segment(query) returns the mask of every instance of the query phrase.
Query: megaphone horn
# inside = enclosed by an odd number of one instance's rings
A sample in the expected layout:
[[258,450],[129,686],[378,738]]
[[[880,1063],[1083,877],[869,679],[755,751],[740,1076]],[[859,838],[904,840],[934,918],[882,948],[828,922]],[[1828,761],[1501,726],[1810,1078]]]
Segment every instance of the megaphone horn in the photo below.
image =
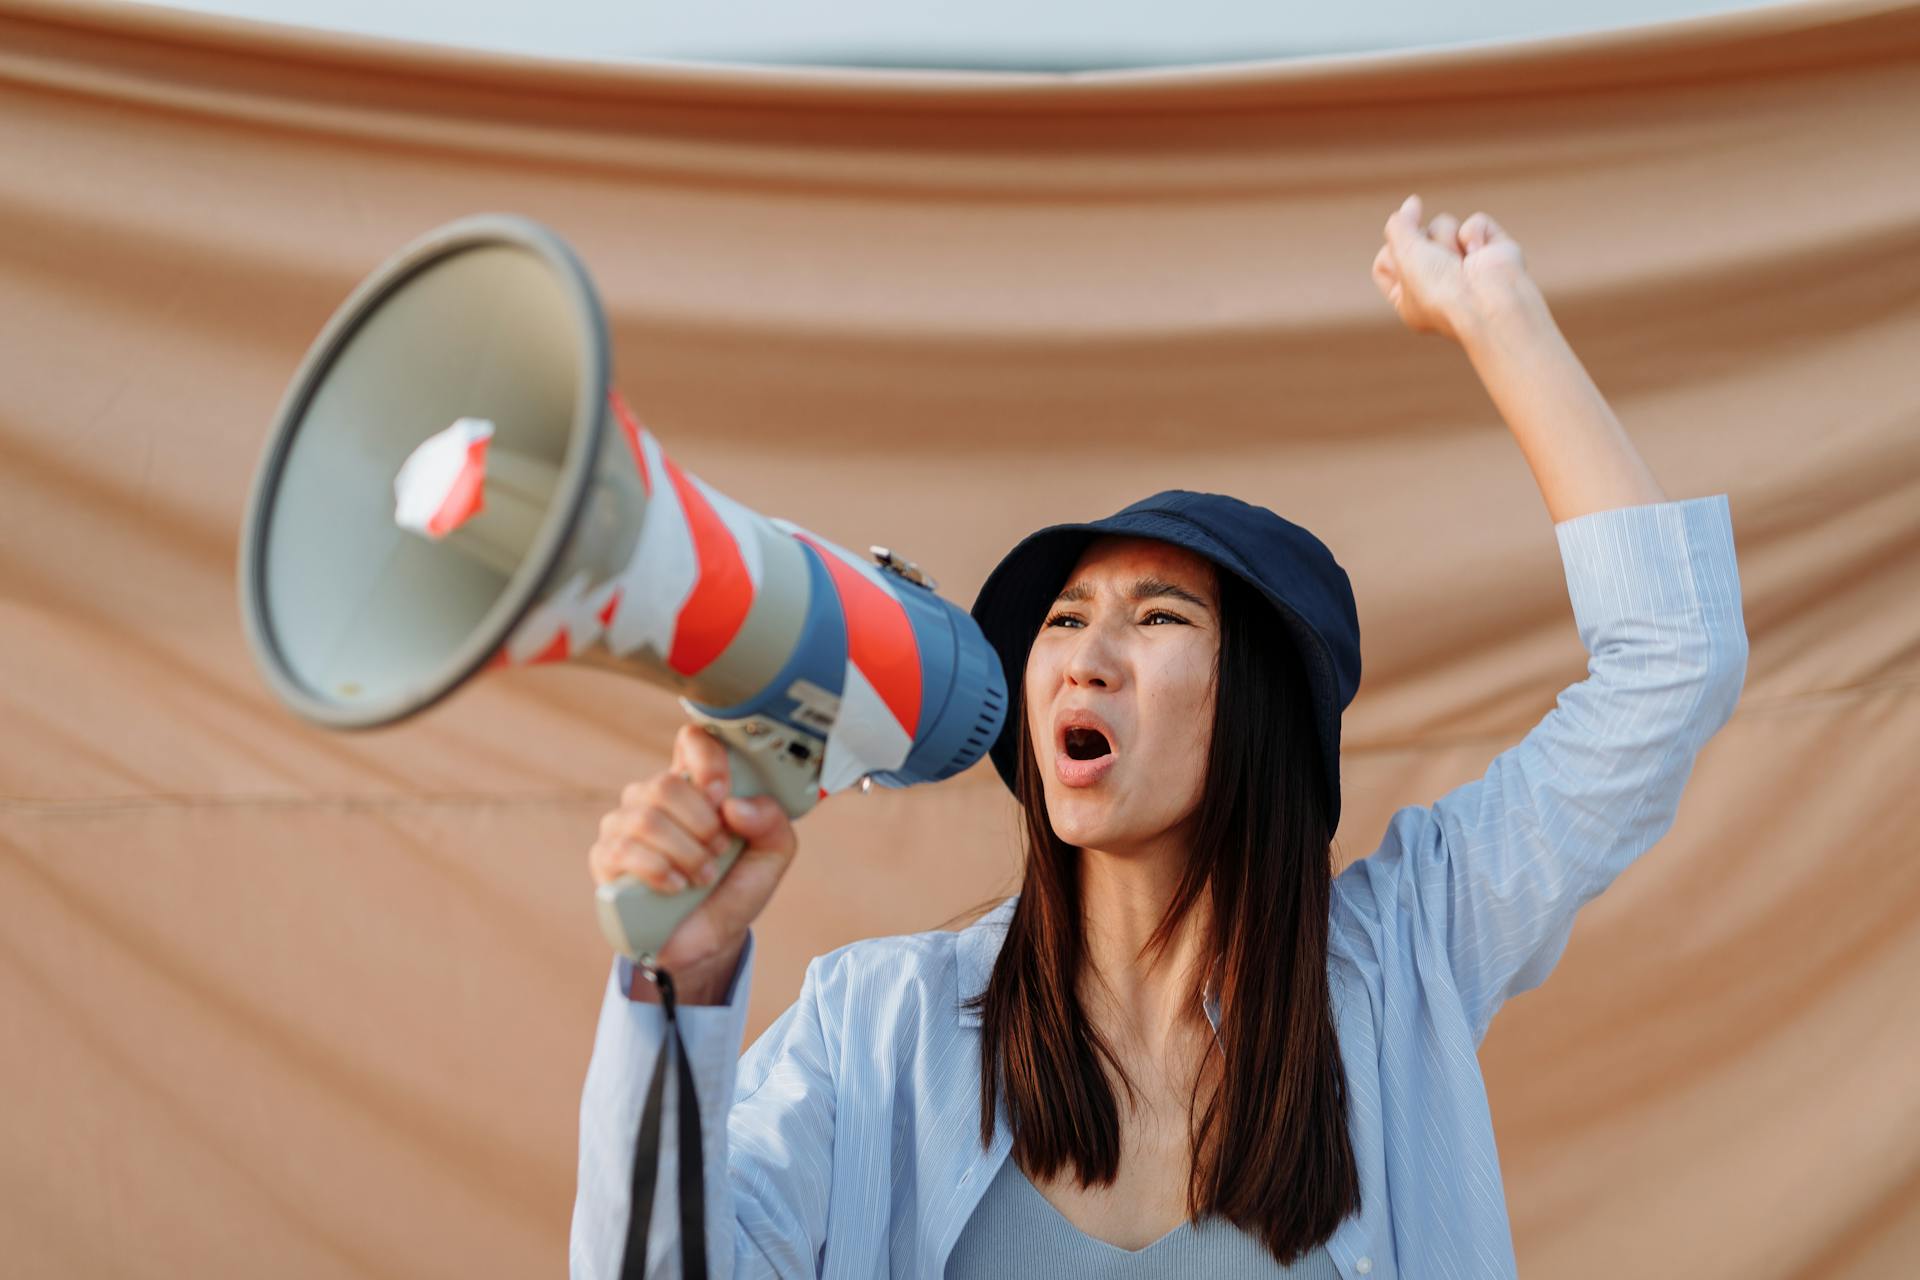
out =
[[[410,243],[357,288],[317,337],[284,397],[256,474],[242,534],[239,585],[243,622],[255,657],[275,694],[297,713],[329,729],[369,729],[424,711],[485,668],[576,660],[674,689],[687,713],[728,745],[734,795],[772,794],[796,818],[824,796],[859,782],[898,786],[948,777],[976,762],[999,733],[1008,701],[1000,662],[975,623],[911,563],[881,547],[863,558],[789,521],[761,516],[677,465],[611,386],[605,317],[587,273],[559,236],[526,218],[487,214],[455,221]],[[638,959],[650,958],[711,886],[663,896],[630,879],[601,888],[598,912],[610,943]],[[742,842],[720,858],[724,873]]]

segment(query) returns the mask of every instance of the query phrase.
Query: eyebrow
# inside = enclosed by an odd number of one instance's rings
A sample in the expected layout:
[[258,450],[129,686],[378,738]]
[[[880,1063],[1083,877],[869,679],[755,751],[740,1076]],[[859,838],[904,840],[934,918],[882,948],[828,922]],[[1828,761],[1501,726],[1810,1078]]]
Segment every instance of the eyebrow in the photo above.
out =
[[[1172,582],[1151,576],[1141,576],[1128,585],[1125,591],[1126,599],[1136,602],[1159,597],[1170,597],[1204,609],[1212,610],[1209,603],[1188,590]],[[1091,600],[1095,593],[1089,582],[1082,580],[1066,587],[1056,598],[1056,603],[1076,603]]]

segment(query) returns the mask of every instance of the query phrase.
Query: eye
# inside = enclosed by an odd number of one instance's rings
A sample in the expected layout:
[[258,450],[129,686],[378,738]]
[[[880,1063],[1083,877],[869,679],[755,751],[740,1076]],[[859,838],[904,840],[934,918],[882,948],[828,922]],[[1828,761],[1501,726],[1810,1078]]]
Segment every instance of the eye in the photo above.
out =
[[[1165,610],[1156,609],[1148,612],[1143,619],[1143,623],[1150,623],[1156,618],[1163,618],[1182,625],[1190,625],[1186,619]],[[1048,617],[1043,625],[1047,627],[1052,627],[1065,622],[1081,623],[1081,619],[1076,615],[1068,613],[1057,613]]]

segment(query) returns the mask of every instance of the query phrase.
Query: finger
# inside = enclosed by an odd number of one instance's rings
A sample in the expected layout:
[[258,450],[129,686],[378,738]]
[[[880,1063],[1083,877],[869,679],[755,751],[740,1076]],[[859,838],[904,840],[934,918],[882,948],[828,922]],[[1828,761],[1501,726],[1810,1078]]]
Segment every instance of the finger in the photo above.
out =
[[1461,251],[1458,240],[1459,222],[1449,213],[1443,212],[1435,216],[1428,226],[1426,234],[1430,240],[1457,256]]
[[676,894],[687,888],[690,882],[672,862],[656,850],[640,846],[626,845],[613,850],[610,855],[610,861],[615,873],[614,877],[631,876],[657,892],[665,894]]
[[662,809],[650,808],[640,812],[609,837],[635,849],[646,848],[665,856],[691,882],[706,883],[701,879],[725,843],[716,844],[695,837]]
[[1383,245],[1373,260],[1371,271],[1372,277],[1383,292],[1389,291],[1394,284],[1398,283],[1398,270],[1391,248]]
[[[701,904],[676,929],[658,955],[661,963],[671,969],[675,963],[710,955],[733,944],[759,915],[793,862],[793,844],[777,838],[759,852],[744,851]],[[776,828],[786,821],[782,810]]]
[[611,842],[604,839],[595,841],[589,850],[589,871],[592,882],[596,885],[607,884],[619,874]]
[[[704,727],[693,724],[683,724],[675,735],[672,762],[674,772],[685,771],[691,775],[693,783],[699,790],[715,798],[716,803],[730,791],[730,764],[726,746]],[[717,796],[715,790],[715,783],[719,783]]]
[[1483,246],[1487,241],[1487,231],[1490,219],[1484,212],[1475,212],[1462,223],[1458,231],[1458,238],[1461,249],[1465,252],[1472,252]]
[[[596,885],[605,885],[624,877],[637,877],[642,860],[623,840],[615,838],[603,838],[595,842],[590,851],[589,862],[591,878]],[[679,874],[666,859],[651,855],[656,861],[652,863],[661,878],[670,873],[675,876]],[[661,887],[662,879],[649,882],[655,887]]]
[[621,793],[621,812],[636,813],[655,808],[663,809],[698,841],[711,843],[724,833],[717,802],[710,793],[704,793],[696,787],[689,772],[659,774],[645,782],[629,784]]
[[1421,203],[1418,195],[1409,195],[1401,206],[1388,216],[1384,228],[1385,237],[1389,245],[1400,247],[1420,237],[1420,223]]
[[722,815],[729,828],[747,839],[744,853],[765,854],[789,857],[796,851],[797,842],[791,821],[780,804],[770,796],[761,795],[747,798],[731,797],[724,803]]

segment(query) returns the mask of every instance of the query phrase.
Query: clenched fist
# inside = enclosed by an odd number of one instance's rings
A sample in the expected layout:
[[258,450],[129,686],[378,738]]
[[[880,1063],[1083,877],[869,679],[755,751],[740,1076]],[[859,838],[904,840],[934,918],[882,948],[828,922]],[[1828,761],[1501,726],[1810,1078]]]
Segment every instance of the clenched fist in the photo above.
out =
[[[688,723],[677,732],[669,769],[623,788],[618,807],[602,818],[599,835],[589,852],[589,871],[597,886],[631,875],[658,893],[670,894],[715,881],[718,860],[737,838],[745,843],[737,858],[698,907],[677,926],[655,957],[659,966],[671,972],[680,1003],[719,1004],[736,969],[749,925],[761,912],[798,848],[794,829],[782,806],[771,796],[731,797],[727,748],[706,730]],[[636,974],[632,997],[645,1000],[658,999],[652,984]]]
[[1463,223],[1443,211],[1422,227],[1420,197],[1413,195],[1387,219],[1383,231],[1385,242],[1373,261],[1372,278],[1405,324],[1416,332],[1441,334],[1462,342],[1471,328],[1538,291],[1527,275],[1521,246],[1488,214],[1476,211]]

